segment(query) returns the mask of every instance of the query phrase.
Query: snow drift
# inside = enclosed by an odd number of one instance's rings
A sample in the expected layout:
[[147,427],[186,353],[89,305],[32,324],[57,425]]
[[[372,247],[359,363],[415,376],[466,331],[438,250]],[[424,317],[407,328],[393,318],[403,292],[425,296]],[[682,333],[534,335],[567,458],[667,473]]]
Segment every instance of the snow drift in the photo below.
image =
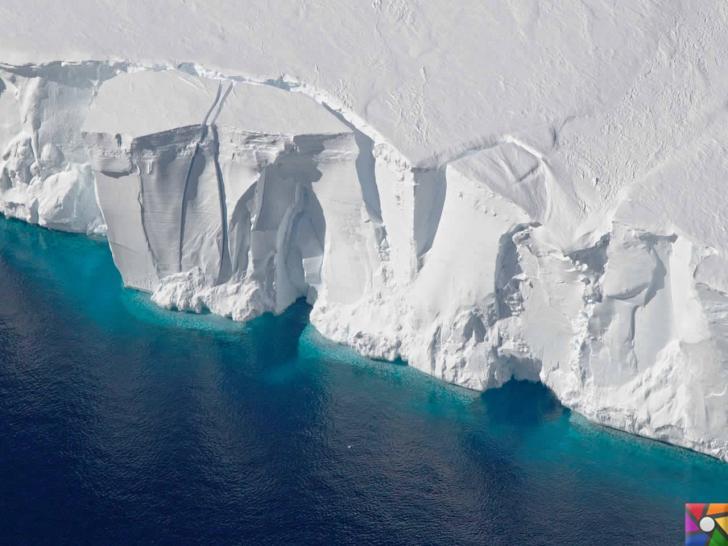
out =
[[[598,422],[728,459],[728,204],[723,185],[728,168],[728,77],[723,65],[728,44],[719,21],[728,18],[720,6],[705,1],[697,11],[658,12],[648,5],[620,14],[603,7],[584,13],[542,14],[538,11],[488,12],[495,22],[476,21],[512,38],[511,65],[488,64],[484,70],[501,74],[501,79],[451,72],[446,83],[430,70],[386,69],[367,97],[361,63],[352,51],[328,50],[331,58],[357,59],[352,66],[341,64],[338,84],[332,66],[305,68],[292,48],[289,61],[304,77],[267,79],[213,62],[210,67],[181,63],[130,61],[37,62],[4,66],[0,72],[0,211],[55,229],[105,234],[126,285],[151,292],[156,303],[179,310],[210,311],[239,320],[283,310],[300,296],[312,303],[311,322],[325,335],[372,357],[403,360],[429,374],[476,390],[497,387],[512,377],[543,381],[568,406]],[[392,12],[374,2],[375,15],[360,14],[360,24],[380,23],[379,32],[393,40],[384,59],[402,61],[413,52],[397,48],[427,42],[419,33],[430,27],[429,41],[442,44],[445,21],[432,19],[432,7],[402,8],[402,24],[416,36],[390,29]],[[592,33],[559,34],[557,21],[570,21],[580,14]],[[402,86],[388,95],[399,113],[393,117],[380,103],[399,70]],[[536,35],[544,38],[533,58],[524,54]],[[484,47],[466,31],[459,37],[474,48]],[[305,53],[324,59],[314,40]],[[517,27],[511,35],[495,24],[513,25]],[[613,34],[632,41],[627,51]],[[435,54],[415,49],[424,60]],[[489,130],[476,137],[477,123]]]

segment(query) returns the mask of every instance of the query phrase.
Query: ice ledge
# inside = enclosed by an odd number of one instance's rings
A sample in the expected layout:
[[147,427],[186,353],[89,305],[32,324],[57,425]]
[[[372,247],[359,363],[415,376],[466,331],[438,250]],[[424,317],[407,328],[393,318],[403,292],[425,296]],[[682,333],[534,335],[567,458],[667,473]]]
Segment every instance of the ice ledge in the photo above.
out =
[[723,156],[705,154],[728,137],[718,126],[710,126],[671,160],[606,200],[580,183],[557,132],[547,128],[480,139],[465,148],[413,165],[365,122],[324,93],[286,78],[253,82],[244,77],[218,74],[188,63],[177,67],[92,62],[15,67],[4,65],[0,74],[1,147],[0,204],[2,212],[58,229],[107,233],[115,261],[128,285],[150,291],[158,304],[191,311],[209,310],[241,321],[267,311],[279,312],[300,296],[314,304],[310,320],[325,335],[376,358],[403,358],[413,366],[445,380],[478,390],[498,386],[513,376],[545,382],[565,404],[598,422],[728,459],[728,298],[722,273],[727,248],[716,216],[692,213],[704,206],[701,192],[681,193],[682,166],[700,163],[705,177],[696,185],[718,205]]

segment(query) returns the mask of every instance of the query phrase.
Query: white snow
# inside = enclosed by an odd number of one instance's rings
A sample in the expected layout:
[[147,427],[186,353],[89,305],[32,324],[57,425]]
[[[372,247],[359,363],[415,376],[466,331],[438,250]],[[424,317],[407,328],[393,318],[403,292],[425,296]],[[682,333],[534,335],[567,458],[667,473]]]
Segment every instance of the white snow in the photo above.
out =
[[53,228],[106,234],[126,285],[150,291],[158,304],[177,309],[215,312],[241,321],[267,311],[280,312],[300,296],[312,303],[311,321],[323,334],[371,356],[403,360],[427,373],[476,390],[499,386],[513,376],[545,382],[565,404],[598,422],[728,459],[728,203],[724,186],[728,171],[728,8],[722,1],[544,2],[266,1],[79,2],[75,10],[58,3],[7,0],[0,8],[4,28],[0,64],[0,212]]
[[94,179],[88,164],[88,158],[81,137],[80,128],[98,82],[98,66],[78,66],[57,72],[56,77],[42,78],[32,69],[5,70],[0,66],[0,187],[0,213],[56,229],[102,234],[105,229],[95,198]]

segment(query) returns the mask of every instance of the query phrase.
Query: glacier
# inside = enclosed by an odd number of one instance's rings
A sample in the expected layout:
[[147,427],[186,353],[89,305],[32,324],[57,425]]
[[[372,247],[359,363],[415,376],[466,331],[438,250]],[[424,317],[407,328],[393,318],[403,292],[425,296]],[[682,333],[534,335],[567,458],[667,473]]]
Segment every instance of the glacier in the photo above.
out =
[[[728,459],[728,202],[723,187],[728,168],[728,70],[727,8],[721,2],[638,2],[620,7],[588,2],[545,7],[537,3],[439,5],[377,1],[278,6],[281,17],[256,16],[265,5],[254,2],[235,11],[229,2],[158,3],[141,17],[134,16],[135,4],[89,3],[79,23],[57,6],[42,7],[67,32],[37,36],[22,28],[31,10],[1,8],[10,32],[0,51],[0,213],[43,226],[106,238],[126,286],[147,291],[160,306],[247,320],[266,312],[280,313],[300,297],[312,304],[310,321],[323,335],[376,359],[401,359],[424,372],[470,389],[494,389],[513,377],[544,382],[565,405],[598,423]],[[200,39],[176,42],[162,31],[165,11],[176,14],[176,34]],[[317,30],[331,20],[339,22],[325,40]]]

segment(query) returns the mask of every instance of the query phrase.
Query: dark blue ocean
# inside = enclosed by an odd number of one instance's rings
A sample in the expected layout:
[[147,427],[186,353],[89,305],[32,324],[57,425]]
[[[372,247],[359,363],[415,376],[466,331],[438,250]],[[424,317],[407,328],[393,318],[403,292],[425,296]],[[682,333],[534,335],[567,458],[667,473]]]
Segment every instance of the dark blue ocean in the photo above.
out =
[[123,289],[106,244],[0,219],[0,544],[340,544],[667,545],[683,543],[683,502],[727,501],[728,465],[693,453],[595,426],[562,407],[548,390],[536,384],[515,381],[498,390],[480,394],[449,386],[402,365],[370,361],[322,339],[307,323],[308,306],[299,303],[281,317],[266,316],[244,325],[215,317],[175,313],[156,309],[143,294]]

